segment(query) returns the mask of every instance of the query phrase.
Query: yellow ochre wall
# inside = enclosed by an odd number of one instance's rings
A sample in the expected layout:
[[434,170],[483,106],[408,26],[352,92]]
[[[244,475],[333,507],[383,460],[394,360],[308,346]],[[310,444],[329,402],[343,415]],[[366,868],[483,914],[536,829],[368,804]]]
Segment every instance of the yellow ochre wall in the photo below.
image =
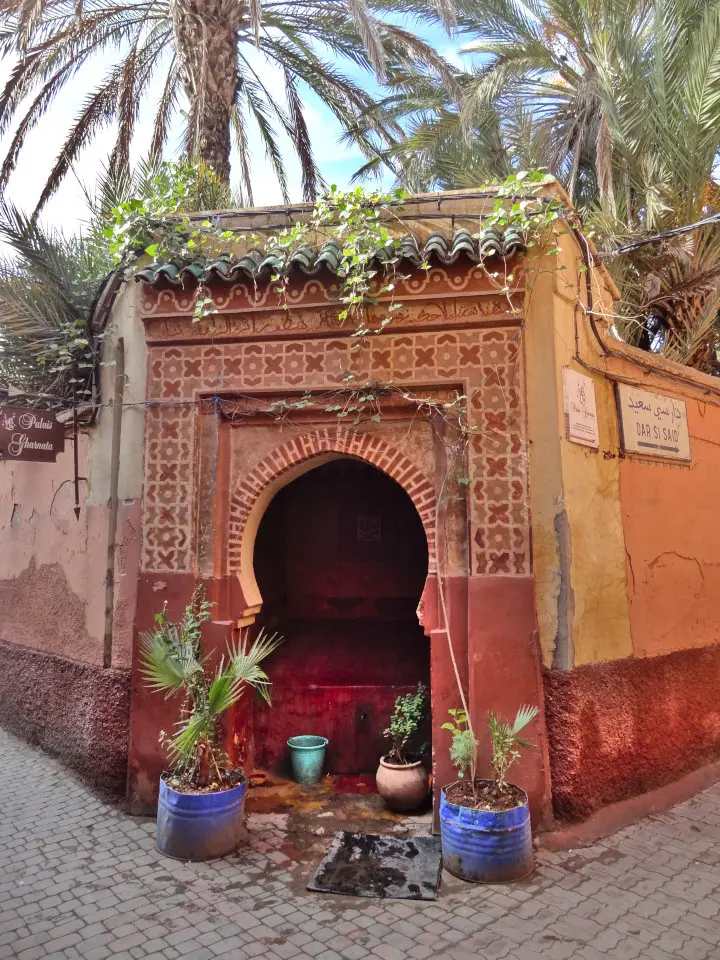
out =
[[[626,560],[620,503],[619,436],[612,382],[576,360],[602,356],[583,306],[588,298],[580,248],[569,231],[559,237],[559,253],[543,256],[528,264],[535,281],[527,284],[525,337],[532,535],[538,629],[544,665],[560,669],[626,657],[632,654],[628,600]],[[565,365],[594,379],[600,438],[599,451],[565,440],[561,370]],[[594,310],[612,311],[611,286],[597,270],[592,271]]]

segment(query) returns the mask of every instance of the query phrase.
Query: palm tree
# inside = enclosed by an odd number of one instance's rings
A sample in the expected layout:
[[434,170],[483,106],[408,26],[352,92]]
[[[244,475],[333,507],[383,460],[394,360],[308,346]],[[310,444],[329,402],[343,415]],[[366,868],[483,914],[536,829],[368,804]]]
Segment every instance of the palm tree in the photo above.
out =
[[50,407],[62,407],[75,400],[85,401],[93,399],[101,332],[93,327],[92,318],[97,298],[114,267],[105,248],[76,237],[69,238],[56,231],[48,230],[9,204],[0,206],[0,240],[4,241],[9,252],[0,262],[0,386],[11,385]]
[[[111,65],[99,86],[91,90],[76,117],[40,197],[38,208],[52,195],[84,146],[106,125],[117,122],[117,138],[111,157],[111,168],[125,170],[140,106],[156,77],[162,79],[162,92],[155,108],[153,136],[148,148],[151,159],[161,157],[173,116],[183,108],[187,156],[205,161],[225,183],[229,181],[231,145],[233,138],[240,156],[240,180],[246,202],[252,203],[249,138],[254,123],[287,201],[287,176],[277,137],[278,128],[290,136],[301,165],[304,197],[312,200],[321,181],[302,107],[302,85],[318,96],[344,127],[353,123],[358,113],[371,105],[372,98],[342,67],[375,71],[379,77],[402,64],[424,63],[452,82],[447,64],[411,32],[395,24],[386,13],[438,22],[437,8],[416,0],[197,0],[0,0],[0,56],[17,59],[0,99],[0,135],[7,134],[13,121],[18,123],[0,171],[0,192],[15,167],[28,133],[38,124],[67,80],[101,57]],[[267,79],[268,68],[280,76],[280,84]]]
[[[720,0],[657,0],[642,11],[642,28],[634,33],[635,54],[628,57],[623,70],[604,72],[603,97],[611,139],[611,179],[614,184],[614,203],[593,212],[593,222],[602,246],[611,252],[619,247],[622,253],[606,260],[623,293],[621,331],[627,340],[662,351],[666,356],[713,374],[720,372],[719,356],[720,340],[720,224],[712,221],[695,229],[682,229],[720,213],[720,186],[716,177],[720,148]],[[647,242],[660,233],[660,240]]]
[[155,618],[155,629],[142,637],[141,672],[151,690],[165,693],[167,699],[179,694],[183,697],[180,717],[173,735],[160,737],[167,743],[176,776],[192,787],[206,787],[211,778],[220,782],[227,771],[225,758],[218,742],[218,724],[221,714],[235,704],[250,685],[270,704],[270,681],[260,664],[284,641],[279,635],[268,635],[262,629],[251,644],[246,633],[234,645],[230,645],[213,674],[208,669],[207,657],[201,653],[201,626],[210,619],[212,604],[206,601],[200,588],[195,592],[178,624],[168,620],[166,606]]
[[479,185],[514,166],[543,166],[560,179],[593,228],[623,295],[618,326],[625,338],[707,371],[717,370],[720,293],[720,226],[715,223],[649,244],[651,236],[696,222],[720,211],[720,189],[717,178],[720,143],[720,0],[490,0],[454,0],[458,32],[471,40],[465,48],[481,56],[480,66],[457,79],[464,93],[459,110],[434,81],[414,77],[385,101],[392,117],[408,134],[389,148],[378,147],[373,165],[392,163],[397,175],[445,187]]
[[71,236],[45,226],[36,218],[28,216],[7,202],[0,204],[0,238],[8,251],[0,260],[0,387],[11,384],[36,400],[57,408],[79,402],[98,401],[100,351],[105,331],[101,317],[107,317],[107,309],[96,311],[100,299],[107,306],[124,270],[137,255],[129,236],[123,235],[123,249],[115,252],[107,239],[107,228],[116,222],[116,213],[129,203],[148,209],[159,222],[167,215],[233,207],[238,198],[204,163],[141,163],[132,171],[101,171],[93,194],[87,193],[88,219],[81,233]]
[[[563,184],[568,182],[569,163],[554,163],[556,152],[552,140],[529,106],[520,99],[504,102],[501,106],[489,103],[473,111],[472,116],[464,115],[462,107],[477,80],[477,74],[470,72],[459,73],[454,78],[461,95],[455,99],[433,74],[414,72],[392,78],[394,91],[364,112],[355,129],[370,139],[382,120],[403,126],[404,136],[387,146],[376,136],[376,154],[355,173],[356,179],[362,179],[389,167],[398,184],[412,191],[468,189],[503,180],[514,171],[542,168],[552,172]],[[583,195],[594,187],[594,177],[587,157],[583,157],[579,169],[577,193]],[[350,129],[346,139],[352,139],[355,131]]]
[[480,55],[484,62],[467,92],[463,112],[466,125],[475,113],[492,105],[502,113],[519,100],[529,109],[551,146],[550,169],[567,169],[567,190],[575,201],[581,166],[588,153],[592,152],[599,197],[603,205],[614,208],[613,150],[610,112],[618,78],[627,77],[637,66],[635,59],[647,43],[647,0],[546,0],[528,5],[520,0],[489,0],[479,6],[467,0],[456,0],[458,32],[472,38],[464,50]]

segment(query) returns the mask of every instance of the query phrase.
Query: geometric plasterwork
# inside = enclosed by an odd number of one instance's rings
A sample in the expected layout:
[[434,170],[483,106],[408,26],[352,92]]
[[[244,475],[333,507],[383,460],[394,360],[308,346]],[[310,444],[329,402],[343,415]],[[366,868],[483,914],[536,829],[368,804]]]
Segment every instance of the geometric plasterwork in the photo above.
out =
[[[194,471],[199,403],[205,397],[261,396],[280,392],[339,390],[351,375],[356,383],[376,381],[412,390],[448,386],[464,392],[468,421],[473,431],[468,445],[467,484],[471,573],[491,575],[528,575],[530,568],[526,433],[520,347],[522,331],[518,316],[508,311],[505,317],[492,314],[504,298],[476,295],[465,307],[446,288],[443,300],[403,304],[405,331],[392,323],[392,331],[368,338],[359,350],[345,333],[327,329],[335,307],[326,314],[312,307],[294,312],[290,330],[278,328],[289,317],[281,312],[254,313],[252,328],[247,313],[215,317],[197,324],[184,317],[159,319],[146,315],[149,346],[148,406],[146,424],[146,467],[142,564],[147,572],[197,571],[198,561],[194,539]],[[156,297],[157,291],[147,289],[145,299]],[[267,323],[263,334],[256,322]]]

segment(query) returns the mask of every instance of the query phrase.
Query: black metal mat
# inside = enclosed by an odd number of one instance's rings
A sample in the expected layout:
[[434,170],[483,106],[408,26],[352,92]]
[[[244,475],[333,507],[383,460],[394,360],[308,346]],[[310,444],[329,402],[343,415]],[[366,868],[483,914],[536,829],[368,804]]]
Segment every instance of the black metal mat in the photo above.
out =
[[440,838],[428,836],[407,838],[363,834],[338,831],[324,857],[307,887],[311,891],[365,897],[425,900],[436,900],[442,869]]

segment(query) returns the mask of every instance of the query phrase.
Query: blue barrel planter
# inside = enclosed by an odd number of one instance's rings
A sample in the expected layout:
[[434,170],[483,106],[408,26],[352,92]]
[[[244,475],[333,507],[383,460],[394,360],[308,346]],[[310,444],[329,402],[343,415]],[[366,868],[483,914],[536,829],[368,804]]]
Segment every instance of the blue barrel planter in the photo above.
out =
[[290,737],[287,742],[290,752],[293,777],[298,784],[311,785],[317,783],[322,777],[325,752],[329,740],[321,736],[305,735]]
[[501,812],[472,809],[447,801],[445,788],[441,791],[440,806],[440,820],[443,866],[454,876],[467,881],[481,883],[499,883],[522,879],[532,872],[534,865],[530,817],[527,799],[520,806]]
[[219,792],[202,794],[181,793],[174,790],[161,778],[159,795],[156,838],[157,849],[166,856],[183,861],[201,861],[224,856],[234,851],[243,839],[243,811],[246,788],[244,781],[233,788]]

